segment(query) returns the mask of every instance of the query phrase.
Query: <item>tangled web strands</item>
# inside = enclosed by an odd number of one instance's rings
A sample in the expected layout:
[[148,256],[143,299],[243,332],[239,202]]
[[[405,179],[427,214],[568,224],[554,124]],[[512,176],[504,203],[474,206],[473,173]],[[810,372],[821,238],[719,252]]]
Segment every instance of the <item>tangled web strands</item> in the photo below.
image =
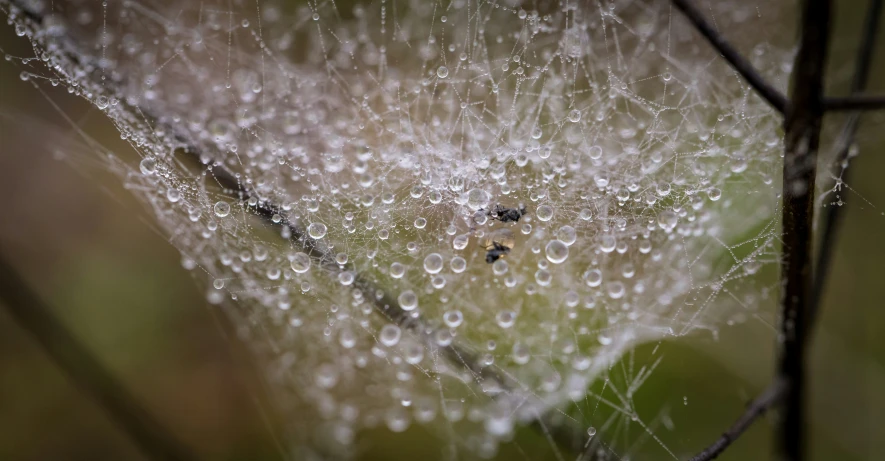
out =
[[[104,152],[97,152],[147,206],[182,255],[182,265],[207,281],[207,298],[230,315],[262,358],[280,405],[294,413],[286,422],[293,446],[343,456],[352,451],[359,430],[384,424],[393,432],[424,423],[450,441],[451,454],[491,456],[518,426],[552,412],[559,420],[583,424],[589,434],[636,424],[655,438],[631,398],[655,366],[615,365],[637,345],[741,320],[760,303],[750,275],[776,260],[773,238],[779,156],[778,118],[664,1],[564,2],[428,2],[415,0],[370,3],[204,2],[113,2],[21,3],[37,22],[14,5],[6,5],[19,35],[29,35],[38,58],[25,62],[24,79],[65,85],[106,113],[143,158],[131,166]],[[718,28],[759,34],[759,7],[729,2],[712,6]],[[752,62],[770,81],[784,81],[789,54],[760,43],[737,43],[751,49]],[[514,222],[495,206],[517,209],[523,204],[527,213]],[[612,418],[593,422],[599,404],[615,409]],[[489,264],[493,241],[511,250]],[[592,383],[605,380],[601,393],[588,392]],[[606,445],[600,454],[630,449]]]

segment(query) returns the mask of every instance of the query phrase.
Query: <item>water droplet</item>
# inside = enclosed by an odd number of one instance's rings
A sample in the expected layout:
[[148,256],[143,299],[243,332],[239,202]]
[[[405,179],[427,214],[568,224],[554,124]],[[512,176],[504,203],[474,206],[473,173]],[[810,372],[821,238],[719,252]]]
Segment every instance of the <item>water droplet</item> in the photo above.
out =
[[395,262],[390,265],[389,273],[393,278],[398,279],[402,278],[404,274],[405,270],[405,266],[399,262]]
[[423,360],[424,354],[424,350],[422,346],[414,342],[409,341],[402,347],[403,353],[406,363],[414,365],[419,363]]
[[557,239],[570,246],[576,242],[577,236],[575,228],[569,225],[565,225],[560,228],[556,234]]
[[409,414],[400,407],[396,408],[392,408],[388,410],[385,416],[385,422],[389,430],[396,433],[403,432],[410,426],[411,422]]
[[478,210],[486,207],[490,199],[489,193],[481,189],[471,189],[467,194],[467,205],[470,209],[474,210]]
[[435,332],[434,337],[436,344],[441,347],[445,347],[450,345],[453,341],[454,337],[450,331],[446,329],[440,329]]
[[156,172],[157,164],[156,160],[151,157],[147,157],[142,159],[139,166],[141,171],[143,175],[147,176],[151,176]]
[[309,256],[302,252],[300,252],[293,255],[290,265],[293,271],[300,274],[308,271],[311,265],[311,260]]
[[458,236],[453,239],[453,248],[456,250],[463,250],[468,245],[469,238],[467,234],[463,234]]
[[711,188],[707,193],[711,201],[718,201],[721,197],[721,190],[717,188]]
[[458,310],[453,310],[446,312],[443,316],[443,320],[446,325],[450,328],[455,328],[461,325],[463,321],[463,314]]
[[349,271],[346,271],[339,273],[338,277],[339,283],[345,286],[351,285],[354,281],[355,277],[353,272]]
[[598,287],[602,282],[602,275],[601,271],[597,269],[593,269],[586,273],[585,280],[586,284],[590,287]]
[[445,66],[439,66],[437,70],[437,76],[442,79],[446,78],[447,77],[449,73],[449,69]]
[[613,299],[619,299],[623,297],[626,293],[626,289],[623,283],[619,281],[613,281],[607,284],[607,292],[609,296]]
[[230,214],[231,208],[229,204],[222,201],[218,201],[214,206],[214,211],[216,216],[221,217],[225,217]]
[[322,364],[317,370],[315,376],[315,382],[320,388],[327,389],[334,387],[338,380],[338,373],[333,364]]
[[496,321],[499,326],[506,329],[511,327],[515,323],[516,315],[513,311],[507,310],[499,312],[496,316]]
[[522,343],[518,342],[513,345],[512,350],[512,354],[514,362],[521,365],[529,362],[530,356],[530,352],[529,347]]
[[569,112],[568,116],[568,120],[574,123],[580,122],[581,118],[581,113],[578,109],[574,109]]
[[551,220],[553,216],[554,211],[552,207],[548,205],[542,205],[538,207],[536,214],[539,220],[546,222]]
[[678,222],[678,217],[674,211],[668,210],[664,210],[658,217],[658,224],[660,228],[669,233],[675,228]]
[[508,272],[508,265],[506,261],[502,259],[499,259],[493,263],[492,267],[494,275],[502,275]]
[[210,290],[207,294],[207,302],[214,305],[220,304],[224,300],[224,296],[223,292],[216,290]]
[[410,290],[404,290],[398,297],[398,302],[401,308],[406,311],[411,311],[415,309],[418,304],[418,298],[414,291]]
[[450,261],[450,267],[454,273],[459,273],[463,272],[466,268],[466,261],[463,257],[457,256]]
[[426,272],[430,274],[434,274],[438,273],[442,270],[443,264],[443,259],[441,255],[437,253],[432,253],[424,258],[423,266]]
[[308,225],[308,234],[311,238],[316,239],[320,239],[324,237],[327,232],[327,228],[325,224],[317,222],[315,222]]
[[381,329],[379,335],[379,341],[384,345],[388,347],[395,346],[399,341],[401,337],[401,329],[397,325],[391,324],[385,324]]
[[449,189],[453,192],[459,192],[463,190],[465,181],[463,177],[457,176],[452,176],[448,181],[448,185]]
[[545,253],[548,260],[552,263],[557,264],[561,264],[568,258],[569,252],[568,246],[562,240],[550,240],[545,247]]

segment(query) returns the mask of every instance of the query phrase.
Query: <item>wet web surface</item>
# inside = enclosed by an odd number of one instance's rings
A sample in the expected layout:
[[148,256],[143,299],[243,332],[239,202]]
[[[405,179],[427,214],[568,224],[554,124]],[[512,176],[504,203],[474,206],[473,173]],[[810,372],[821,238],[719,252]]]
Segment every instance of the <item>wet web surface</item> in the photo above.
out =
[[[752,276],[778,259],[775,247],[781,121],[665,1],[515,3],[465,1],[447,2],[195,2],[25,3],[43,22],[16,19],[16,32],[32,39],[35,55],[9,57],[36,86],[63,85],[107,114],[142,159],[127,163],[84,134],[85,147],[67,157],[70,162],[117,172],[182,254],[182,263],[206,286],[206,299],[230,316],[264,365],[275,399],[286,418],[286,442],[294,451],[334,457],[359,454],[359,431],[384,425],[395,433],[420,423],[446,441],[445,458],[492,457],[520,426],[537,422],[555,459],[627,459],[638,446],[652,445],[658,459],[678,458],[655,433],[670,422],[665,410],[639,415],[633,398],[663,360],[659,353],[633,354],[636,347],[752,319],[773,323],[759,305],[765,291]],[[783,87],[791,54],[767,45],[758,31],[776,15],[753,4],[718,2],[708,10],[717,27],[743,39],[754,66]],[[561,433],[581,449],[570,450]]]

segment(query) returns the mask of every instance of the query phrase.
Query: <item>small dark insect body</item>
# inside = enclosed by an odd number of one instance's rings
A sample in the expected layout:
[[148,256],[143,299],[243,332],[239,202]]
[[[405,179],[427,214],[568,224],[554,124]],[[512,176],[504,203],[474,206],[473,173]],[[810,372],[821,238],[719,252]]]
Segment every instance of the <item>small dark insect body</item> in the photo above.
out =
[[487,214],[493,218],[491,219],[496,219],[502,222],[518,222],[521,217],[526,214],[526,208],[523,204],[518,208],[510,208],[504,207],[498,204],[491,210]]
[[510,248],[504,246],[497,242],[493,242],[493,249],[488,250],[486,257],[486,262],[490,264],[493,263],[502,257],[510,252]]
[[[512,231],[506,228],[500,228],[493,231],[482,240],[481,244],[487,251],[486,258],[486,262],[490,264],[507,255],[515,245],[515,239]],[[493,219],[498,220],[504,223],[511,222],[518,222],[520,218],[526,214],[526,208],[523,204],[516,208],[510,208],[497,205],[491,210],[486,211],[486,214]]]

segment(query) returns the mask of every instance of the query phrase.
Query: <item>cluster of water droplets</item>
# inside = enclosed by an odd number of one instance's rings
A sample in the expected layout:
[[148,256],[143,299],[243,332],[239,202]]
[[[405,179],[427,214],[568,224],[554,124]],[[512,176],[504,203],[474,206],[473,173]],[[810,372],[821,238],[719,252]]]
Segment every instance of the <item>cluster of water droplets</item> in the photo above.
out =
[[[98,4],[74,1],[49,13],[39,28],[17,17],[16,29],[32,38],[48,73],[103,110],[142,156],[122,177],[152,210],[182,255],[182,266],[209,280],[206,299],[226,310],[261,357],[280,401],[296,416],[290,419],[292,441],[315,450],[346,454],[363,428],[383,425],[398,433],[416,422],[442,428],[455,449],[490,457],[521,423],[585,398],[588,387],[635,345],[718,326],[743,316],[754,295],[740,285],[773,257],[770,222],[776,201],[772,176],[779,160],[778,119],[663,1],[551,2],[543,7],[515,2],[380,2],[368,4],[314,3],[211,4],[166,10],[149,3]],[[787,54],[758,44],[751,55],[755,65],[774,80],[784,74]],[[723,28],[750,28],[757,9],[737,3],[722,9],[716,23]],[[629,399],[622,403],[624,416],[637,420]]]

